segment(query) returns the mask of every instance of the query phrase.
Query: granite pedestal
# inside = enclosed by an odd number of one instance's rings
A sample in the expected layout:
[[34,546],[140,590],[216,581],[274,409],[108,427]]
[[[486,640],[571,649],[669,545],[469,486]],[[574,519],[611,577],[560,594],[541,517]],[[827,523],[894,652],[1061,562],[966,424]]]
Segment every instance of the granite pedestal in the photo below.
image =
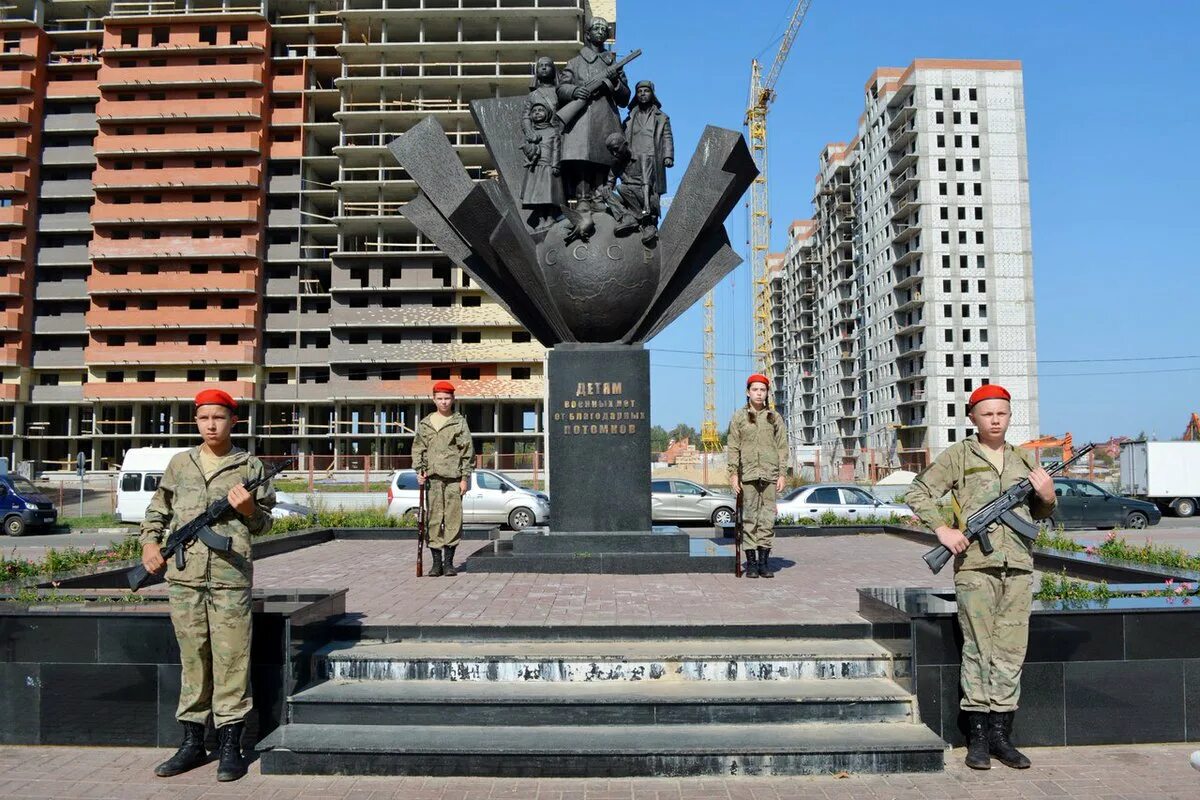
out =
[[570,572],[633,574],[733,571],[733,546],[710,539],[694,538],[674,526],[653,526],[651,519],[650,476],[649,354],[642,345],[569,343],[556,345],[549,354],[550,399],[548,407],[551,514],[549,528],[517,532],[510,543],[478,551],[465,564],[470,571]]

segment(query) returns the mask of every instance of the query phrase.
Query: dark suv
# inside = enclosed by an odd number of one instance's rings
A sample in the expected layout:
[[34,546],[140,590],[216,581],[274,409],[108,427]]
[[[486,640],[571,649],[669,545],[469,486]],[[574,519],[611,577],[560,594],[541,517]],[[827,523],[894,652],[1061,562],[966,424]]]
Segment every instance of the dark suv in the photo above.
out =
[[1161,520],[1162,512],[1153,503],[1112,494],[1090,481],[1074,479],[1056,478],[1054,482],[1058,503],[1052,519],[1054,525],[1061,525],[1066,529],[1079,528],[1085,529],[1117,527],[1139,529],[1156,524]]

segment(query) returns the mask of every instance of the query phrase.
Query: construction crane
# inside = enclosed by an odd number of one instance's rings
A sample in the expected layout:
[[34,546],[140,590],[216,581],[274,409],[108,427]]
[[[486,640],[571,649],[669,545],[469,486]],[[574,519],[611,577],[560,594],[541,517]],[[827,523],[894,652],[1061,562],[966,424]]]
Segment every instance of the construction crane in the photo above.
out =
[[[770,226],[767,189],[767,174],[766,115],[769,104],[776,98],[775,86],[793,43],[811,4],[811,0],[798,0],[783,36],[774,61],[764,81],[758,59],[752,59],[750,95],[745,121],[750,133],[750,146],[759,174],[751,187],[750,224],[751,271],[755,296],[755,348],[758,370],[771,377],[771,310],[770,277],[767,271],[767,252],[769,248]],[[716,418],[715,388],[714,295],[711,289],[705,297],[704,342],[704,415],[701,430],[701,443],[706,454],[720,449]]]
[[772,64],[764,77],[758,59],[752,59],[749,98],[745,121],[749,134],[750,150],[760,173],[752,184],[749,210],[750,262],[754,295],[754,348],[759,372],[770,377],[773,369],[771,341],[771,292],[767,258],[770,245],[770,218],[767,174],[768,162],[767,131],[767,115],[769,107],[776,97],[775,87],[812,0],[798,0],[794,8]]
[[1035,458],[1040,460],[1040,450],[1045,449],[1062,448],[1062,461],[1068,460],[1074,455],[1072,434],[1068,432],[1062,437],[1044,436],[1023,443],[1019,446],[1025,449],[1031,449],[1035,451]]
[[703,340],[705,366],[704,373],[704,413],[701,431],[701,440],[702,448],[705,453],[717,452],[720,448],[720,441],[716,421],[716,387],[715,370],[714,299],[711,289],[704,299],[704,317]]

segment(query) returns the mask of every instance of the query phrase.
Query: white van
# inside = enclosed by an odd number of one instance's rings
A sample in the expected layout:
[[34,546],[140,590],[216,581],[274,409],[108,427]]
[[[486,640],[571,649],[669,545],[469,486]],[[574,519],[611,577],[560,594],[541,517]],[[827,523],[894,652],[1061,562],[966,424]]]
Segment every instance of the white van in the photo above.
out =
[[191,448],[142,447],[127,449],[118,477],[118,484],[116,513],[121,522],[139,523],[144,520],[146,510],[158,486],[164,471],[173,456]]

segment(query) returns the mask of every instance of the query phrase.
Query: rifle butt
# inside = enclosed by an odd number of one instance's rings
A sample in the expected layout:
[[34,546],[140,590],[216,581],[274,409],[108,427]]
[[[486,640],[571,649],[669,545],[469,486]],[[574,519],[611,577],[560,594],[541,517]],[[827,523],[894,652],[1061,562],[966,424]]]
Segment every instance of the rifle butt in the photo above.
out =
[[556,115],[565,127],[571,125],[582,113],[586,106],[586,101],[579,99],[573,99],[557,111]]
[[922,558],[935,575],[940,572],[953,555],[951,551],[944,546],[939,544],[924,554]]
[[136,592],[145,585],[149,578],[149,574],[145,567],[139,564],[129,571],[126,576],[131,591]]

